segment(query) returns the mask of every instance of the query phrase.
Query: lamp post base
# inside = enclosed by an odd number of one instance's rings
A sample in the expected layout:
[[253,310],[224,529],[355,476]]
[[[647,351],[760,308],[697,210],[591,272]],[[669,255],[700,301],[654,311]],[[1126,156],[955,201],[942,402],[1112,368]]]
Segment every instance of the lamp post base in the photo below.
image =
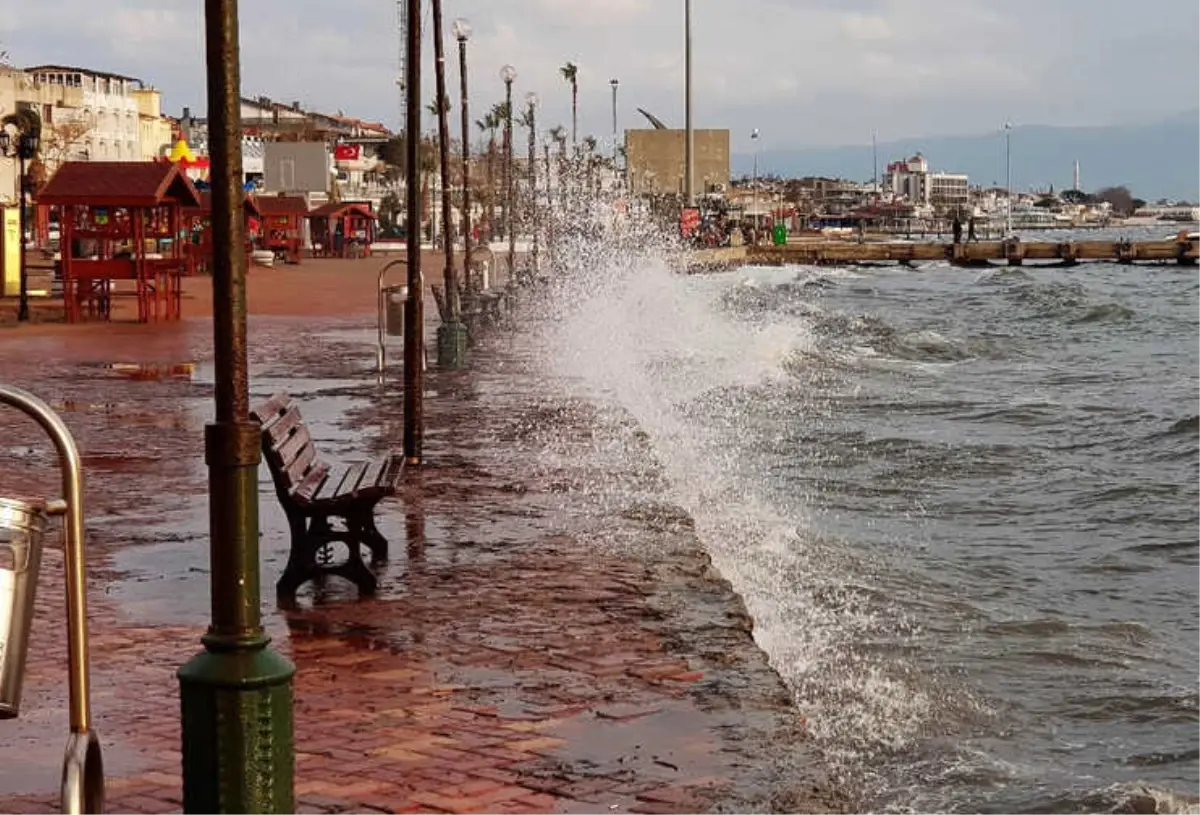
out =
[[437,332],[438,363],[440,367],[454,369],[460,368],[465,362],[470,339],[468,327],[459,320],[450,320],[439,326]]
[[285,657],[267,648],[265,637],[261,642],[222,650],[211,644],[179,669],[182,721],[183,811],[190,813],[294,813],[294,758],[292,704],[292,679],[296,668]]

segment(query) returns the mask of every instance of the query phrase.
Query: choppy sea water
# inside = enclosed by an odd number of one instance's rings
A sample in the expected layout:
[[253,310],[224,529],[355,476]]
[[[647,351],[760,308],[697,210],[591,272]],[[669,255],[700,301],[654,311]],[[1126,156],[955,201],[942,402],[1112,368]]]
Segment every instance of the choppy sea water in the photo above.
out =
[[650,255],[588,256],[589,283],[564,287],[541,338],[546,369],[570,391],[633,417],[666,477],[668,497],[693,516],[698,534],[755,619],[757,639],[790,687],[822,758],[863,809],[902,811],[1184,811],[1198,788],[1198,502],[1198,311],[1200,292],[1196,268],[1086,264],[1070,268],[957,269],[941,263],[918,268],[750,268],[716,276],[680,277]]

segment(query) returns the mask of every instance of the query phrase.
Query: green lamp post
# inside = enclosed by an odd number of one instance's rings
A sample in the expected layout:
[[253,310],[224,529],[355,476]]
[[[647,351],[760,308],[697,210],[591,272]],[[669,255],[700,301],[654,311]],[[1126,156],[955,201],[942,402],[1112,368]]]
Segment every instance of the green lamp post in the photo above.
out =
[[261,457],[258,427],[249,418],[246,305],[240,106],[240,78],[237,0],[205,0],[209,142],[212,170],[213,307],[215,374],[215,420],[205,428],[205,458],[209,469],[211,596],[211,625],[202,640],[205,649],[180,668],[184,812],[293,813],[294,759],[292,708],[293,664],[269,647],[260,614],[257,469]]

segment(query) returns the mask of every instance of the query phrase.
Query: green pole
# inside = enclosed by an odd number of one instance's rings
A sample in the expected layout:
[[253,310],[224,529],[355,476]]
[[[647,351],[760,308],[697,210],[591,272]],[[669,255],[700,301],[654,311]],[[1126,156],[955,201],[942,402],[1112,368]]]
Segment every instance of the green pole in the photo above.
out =
[[211,625],[202,639],[204,650],[179,669],[182,723],[183,809],[190,813],[293,813],[294,755],[292,709],[293,664],[271,649],[261,623],[259,575],[257,469],[261,457],[258,426],[249,420],[244,233],[237,0],[205,0],[209,146],[212,171],[213,304],[215,376],[215,421],[205,427],[205,457],[209,471],[211,595]]

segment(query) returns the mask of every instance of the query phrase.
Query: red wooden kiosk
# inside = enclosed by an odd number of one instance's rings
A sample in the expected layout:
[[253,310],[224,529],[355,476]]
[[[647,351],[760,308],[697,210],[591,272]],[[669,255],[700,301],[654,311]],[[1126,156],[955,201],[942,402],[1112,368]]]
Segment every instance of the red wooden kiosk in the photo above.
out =
[[308,213],[314,256],[335,257],[365,257],[369,246],[374,241],[376,220],[370,204],[359,202],[338,202],[323,205]]
[[[163,162],[68,162],[63,164],[39,194],[38,204],[58,207],[61,233],[61,273],[67,322],[75,322],[87,316],[110,320],[113,297],[137,297],[138,322],[180,318],[181,304],[180,280],[188,264],[183,252],[181,208],[200,206],[196,189],[174,165]],[[116,285],[124,280],[133,283],[132,290]]]
[[[188,259],[188,274],[194,274],[208,271],[212,261],[212,244],[211,223],[212,201],[211,191],[203,190],[198,192],[200,203],[198,208],[183,208],[184,227],[187,233],[185,254]],[[246,228],[246,251],[248,256],[254,248],[262,215],[253,196],[245,195],[243,205]]]
[[273,251],[277,257],[288,263],[300,263],[304,243],[304,221],[308,213],[308,206],[304,197],[280,194],[275,196],[259,196],[256,203],[262,217],[260,248]]

